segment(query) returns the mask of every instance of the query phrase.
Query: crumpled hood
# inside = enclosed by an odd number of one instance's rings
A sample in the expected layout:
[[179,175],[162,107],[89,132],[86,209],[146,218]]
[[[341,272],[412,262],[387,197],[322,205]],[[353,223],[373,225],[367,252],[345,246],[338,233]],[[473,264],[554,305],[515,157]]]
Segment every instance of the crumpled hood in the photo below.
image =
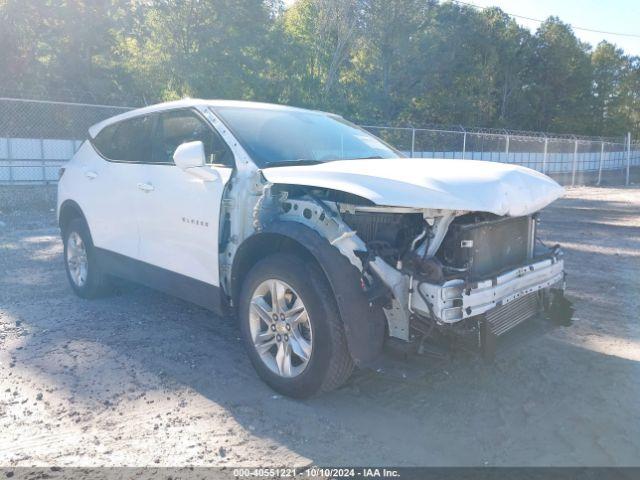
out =
[[262,169],[265,178],[272,183],[301,185],[339,190],[363,197],[379,205],[405,207],[490,212],[497,215],[520,216],[536,212],[561,196],[564,190],[559,184],[545,175],[530,169],[514,165],[485,161],[405,158],[385,159],[334,161],[316,165],[275,167]]

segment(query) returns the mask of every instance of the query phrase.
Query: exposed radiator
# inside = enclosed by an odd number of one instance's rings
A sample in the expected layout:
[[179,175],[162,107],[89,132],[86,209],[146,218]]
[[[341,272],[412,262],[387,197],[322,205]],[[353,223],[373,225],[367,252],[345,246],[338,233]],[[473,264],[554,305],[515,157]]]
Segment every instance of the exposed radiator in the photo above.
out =
[[483,279],[509,268],[514,268],[523,264],[530,258],[533,247],[535,231],[535,225],[531,216],[522,217],[500,217],[489,220],[471,222],[468,217],[461,217],[452,224],[439,250],[438,254],[443,263],[452,267],[468,269],[471,280]]
[[486,319],[492,333],[496,336],[502,335],[538,313],[539,307],[537,293],[533,292],[490,311],[486,315]]

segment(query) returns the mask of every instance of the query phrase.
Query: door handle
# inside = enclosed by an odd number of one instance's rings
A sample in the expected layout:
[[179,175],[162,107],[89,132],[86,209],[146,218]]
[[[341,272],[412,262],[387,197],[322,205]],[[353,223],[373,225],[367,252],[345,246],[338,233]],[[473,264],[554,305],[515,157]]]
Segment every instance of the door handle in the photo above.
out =
[[85,175],[88,179],[92,180],[98,177],[98,175],[96,172],[92,171],[87,171],[86,170]]
[[137,185],[138,189],[139,189],[145,192],[150,192],[154,190],[154,186],[148,183],[138,183]]

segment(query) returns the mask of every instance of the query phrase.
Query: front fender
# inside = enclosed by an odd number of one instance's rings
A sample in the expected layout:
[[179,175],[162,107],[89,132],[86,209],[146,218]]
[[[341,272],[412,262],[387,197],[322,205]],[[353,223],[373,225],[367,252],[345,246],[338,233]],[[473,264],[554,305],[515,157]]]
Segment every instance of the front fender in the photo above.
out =
[[316,231],[300,223],[292,221],[277,221],[269,224],[257,235],[268,234],[282,236],[294,241],[307,251],[317,262],[323,271],[334,294],[340,315],[344,325],[349,350],[354,362],[359,365],[365,365],[375,359],[381,351],[385,334],[385,317],[381,308],[371,305],[361,287],[361,274],[338,249],[332,245]]

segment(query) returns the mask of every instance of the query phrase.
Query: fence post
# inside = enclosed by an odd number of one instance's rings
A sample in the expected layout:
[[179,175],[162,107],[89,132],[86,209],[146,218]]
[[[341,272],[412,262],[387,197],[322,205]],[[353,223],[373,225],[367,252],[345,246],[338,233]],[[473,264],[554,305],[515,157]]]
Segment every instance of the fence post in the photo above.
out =
[[464,130],[463,135],[463,144],[462,155],[462,159],[465,159],[466,155],[466,146],[467,134],[466,130],[462,129]]
[[572,175],[571,186],[575,186],[575,179],[577,166],[578,146],[578,141],[577,138],[574,142],[574,153],[573,158]]
[[40,148],[40,157],[42,164],[42,179],[44,184],[46,184],[47,183],[46,178],[46,173],[44,145],[44,141],[41,137],[39,140]]
[[9,175],[9,184],[13,184],[13,176],[12,155],[12,151],[11,138],[7,136],[7,156]]
[[411,158],[413,158],[415,153],[415,137],[416,129],[414,128],[412,128],[411,150]]
[[548,147],[548,138],[545,134],[544,149],[543,157],[542,170],[542,174],[546,174],[547,167]]
[[[506,143],[505,152],[507,156],[508,157],[509,152],[509,148],[510,138],[509,134],[506,134]],[[508,162],[508,158],[507,159]]]
[[601,184],[602,173],[604,157],[604,146],[605,142],[603,140],[601,143],[600,161],[599,162],[598,176],[597,185],[600,186]]
[[631,132],[628,132],[627,137],[627,157],[626,174],[626,178],[625,185],[629,186],[630,180],[630,159],[631,155],[630,151],[631,139]]

